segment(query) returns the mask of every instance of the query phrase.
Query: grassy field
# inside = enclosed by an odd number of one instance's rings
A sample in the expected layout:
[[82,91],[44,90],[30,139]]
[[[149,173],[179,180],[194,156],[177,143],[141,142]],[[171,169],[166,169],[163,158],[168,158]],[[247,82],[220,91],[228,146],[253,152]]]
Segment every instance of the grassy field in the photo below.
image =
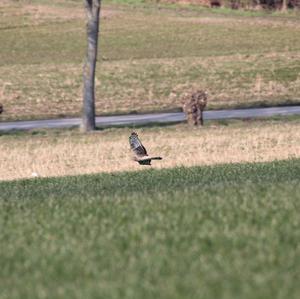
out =
[[[192,88],[203,88],[209,92],[209,108],[238,107],[299,103],[300,95],[300,59],[299,14],[276,14],[240,12],[233,12],[229,10],[213,10],[179,6],[156,6],[138,1],[134,4],[128,5],[117,3],[105,2],[102,11],[100,48],[97,75],[97,114],[123,113],[178,109],[181,105],[181,97]],[[5,112],[0,119],[45,118],[79,114],[81,107],[81,95],[82,67],[85,51],[85,19],[81,1],[15,1],[3,0],[0,4],[0,101],[4,104]]]
[[258,164],[243,164],[212,167],[177,168],[170,170],[151,170],[139,172],[17,181],[0,183],[0,239],[1,243],[0,258],[0,299],[49,298],[95,298],[118,299],[161,298],[165,299],[194,298],[213,299],[218,298],[271,299],[300,298],[299,280],[300,254],[299,246],[300,172],[300,159],[287,161]]
[[149,153],[153,155],[161,155],[163,160],[154,162],[152,168],[169,168],[183,166],[207,165],[225,163],[248,162],[260,162],[296,158],[300,158],[300,117],[293,117],[287,120],[283,118],[268,120],[259,120],[207,122],[203,128],[192,128],[184,124],[175,125],[166,127],[130,127],[99,130],[92,134],[82,134],[75,130],[44,130],[20,133],[11,133],[0,136],[0,180],[10,180],[24,178],[29,178],[36,174],[43,177],[54,176],[74,175],[103,172],[112,172],[140,170],[146,168],[132,161],[128,142],[128,138],[132,131],[137,131]]

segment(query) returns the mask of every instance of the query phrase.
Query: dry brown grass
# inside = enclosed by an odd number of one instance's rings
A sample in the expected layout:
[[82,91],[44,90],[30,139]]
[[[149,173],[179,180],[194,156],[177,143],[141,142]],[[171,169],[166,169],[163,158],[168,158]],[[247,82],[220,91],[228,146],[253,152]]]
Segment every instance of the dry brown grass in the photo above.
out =
[[[154,161],[152,168],[169,168],[179,166],[207,165],[223,163],[269,161],[279,159],[300,158],[300,121],[287,122],[279,121],[266,121],[264,122],[243,122],[229,126],[215,125],[208,125],[200,129],[189,128],[185,125],[180,125],[163,128],[146,128],[137,130],[140,134],[142,140],[150,154],[158,154],[165,158],[161,161]],[[1,167],[0,180],[9,180],[32,177],[36,174],[40,177],[73,175],[104,172],[109,172],[141,170],[148,167],[138,165],[131,160],[131,155],[128,144],[128,137],[132,129],[128,128],[99,131],[93,134],[83,135],[77,132],[61,132],[57,134],[48,131],[45,136],[37,135],[28,135],[18,136],[8,135],[0,137],[0,163]]]
[[[67,5],[63,1],[62,3],[56,2],[45,4],[47,3],[36,4],[38,3],[22,2],[23,1],[18,2],[2,0],[0,2],[0,29],[3,25],[4,28],[9,25],[16,26],[35,26],[45,24],[57,23],[75,21],[85,21],[85,12],[83,8],[82,3],[72,3],[71,7]],[[101,10],[101,17],[104,19],[110,18],[116,16],[118,16],[121,12],[117,10],[112,10],[106,7]]]
[[300,25],[298,21],[293,19],[280,19],[282,18],[274,19],[269,19],[261,17],[246,18],[240,17],[231,18],[227,16],[208,16],[200,18],[192,17],[188,18],[184,17],[178,18],[177,16],[176,21],[188,22],[195,24],[222,24],[231,25],[232,27],[241,25],[254,26],[267,27],[271,29],[281,28],[282,26],[292,28],[300,28]]
[[[51,20],[60,21],[67,21],[77,19],[85,20],[85,11],[81,6],[73,8],[75,7],[70,8],[66,7],[39,5],[23,5],[20,13],[25,15],[29,15],[33,20],[40,21],[47,21]],[[104,8],[101,12],[101,17],[107,18],[118,15],[120,12],[109,10],[111,9]]]

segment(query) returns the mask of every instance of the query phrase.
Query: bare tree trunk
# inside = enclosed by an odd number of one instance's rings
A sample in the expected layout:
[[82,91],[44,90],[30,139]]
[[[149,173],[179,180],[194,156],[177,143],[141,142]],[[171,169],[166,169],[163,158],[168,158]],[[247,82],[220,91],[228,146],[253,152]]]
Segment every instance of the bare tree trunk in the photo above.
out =
[[282,12],[286,12],[287,10],[287,0],[282,0],[282,4],[281,9]]
[[82,128],[84,132],[90,131],[95,129],[95,76],[97,56],[98,44],[98,38],[100,18],[101,0],[85,0],[85,4],[87,17],[87,54],[83,72],[83,107]]

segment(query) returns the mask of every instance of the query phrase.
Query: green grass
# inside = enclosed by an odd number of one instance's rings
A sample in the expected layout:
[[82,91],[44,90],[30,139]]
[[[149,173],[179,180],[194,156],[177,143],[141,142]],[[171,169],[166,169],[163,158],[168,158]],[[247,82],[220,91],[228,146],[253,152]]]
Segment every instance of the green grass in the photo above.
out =
[[[209,94],[208,108],[220,108],[299,103],[300,95],[299,60],[300,38],[298,33],[300,24],[298,14],[279,15],[262,12],[256,13],[241,11],[236,12],[226,9],[217,10],[185,6],[153,5],[153,3],[142,3],[138,0],[126,5],[108,2],[103,5],[103,16],[101,22],[100,48],[98,58],[96,91],[97,95],[96,107],[98,114],[126,113],[134,111],[143,112],[181,108],[181,96],[192,88],[201,88],[207,90]],[[9,5],[0,5],[0,102],[4,103],[5,113],[1,115],[1,120],[8,119],[43,118],[80,115],[82,99],[82,66],[84,61],[86,40],[84,12],[81,1],[28,1],[13,2]]]
[[180,168],[160,171],[148,170],[142,172],[45,179],[37,179],[0,183],[0,240],[1,244],[0,259],[0,299],[29,298],[170,298],[265,298],[300,298],[299,280],[300,252],[299,248],[300,160],[292,160],[260,164],[230,165],[211,167]]

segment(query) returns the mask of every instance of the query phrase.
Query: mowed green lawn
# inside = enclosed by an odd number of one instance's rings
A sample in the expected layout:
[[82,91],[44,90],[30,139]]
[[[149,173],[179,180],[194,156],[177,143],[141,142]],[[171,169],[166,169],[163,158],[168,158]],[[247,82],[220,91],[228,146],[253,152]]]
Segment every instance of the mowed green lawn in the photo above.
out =
[[[100,45],[98,59],[96,87],[96,105],[98,114],[138,112],[179,109],[182,104],[182,96],[192,88],[203,88],[210,94],[208,108],[237,107],[299,103],[300,97],[300,37],[299,33],[300,23],[299,12],[281,14],[239,12],[222,9],[218,10],[202,9],[195,7],[153,5],[148,3],[141,5],[105,2],[102,9]],[[1,115],[1,119],[45,118],[80,114],[82,100],[82,69],[86,48],[86,31],[84,10],[82,1],[12,1],[4,0],[0,4],[0,100],[5,108],[5,113]]]
[[242,298],[250,299],[299,298],[300,236],[300,159],[262,164],[227,165],[211,167],[179,168],[167,170],[147,170],[142,172],[28,180],[0,183],[0,299],[31,298],[118,298],[122,299],[159,298],[208,298]]

